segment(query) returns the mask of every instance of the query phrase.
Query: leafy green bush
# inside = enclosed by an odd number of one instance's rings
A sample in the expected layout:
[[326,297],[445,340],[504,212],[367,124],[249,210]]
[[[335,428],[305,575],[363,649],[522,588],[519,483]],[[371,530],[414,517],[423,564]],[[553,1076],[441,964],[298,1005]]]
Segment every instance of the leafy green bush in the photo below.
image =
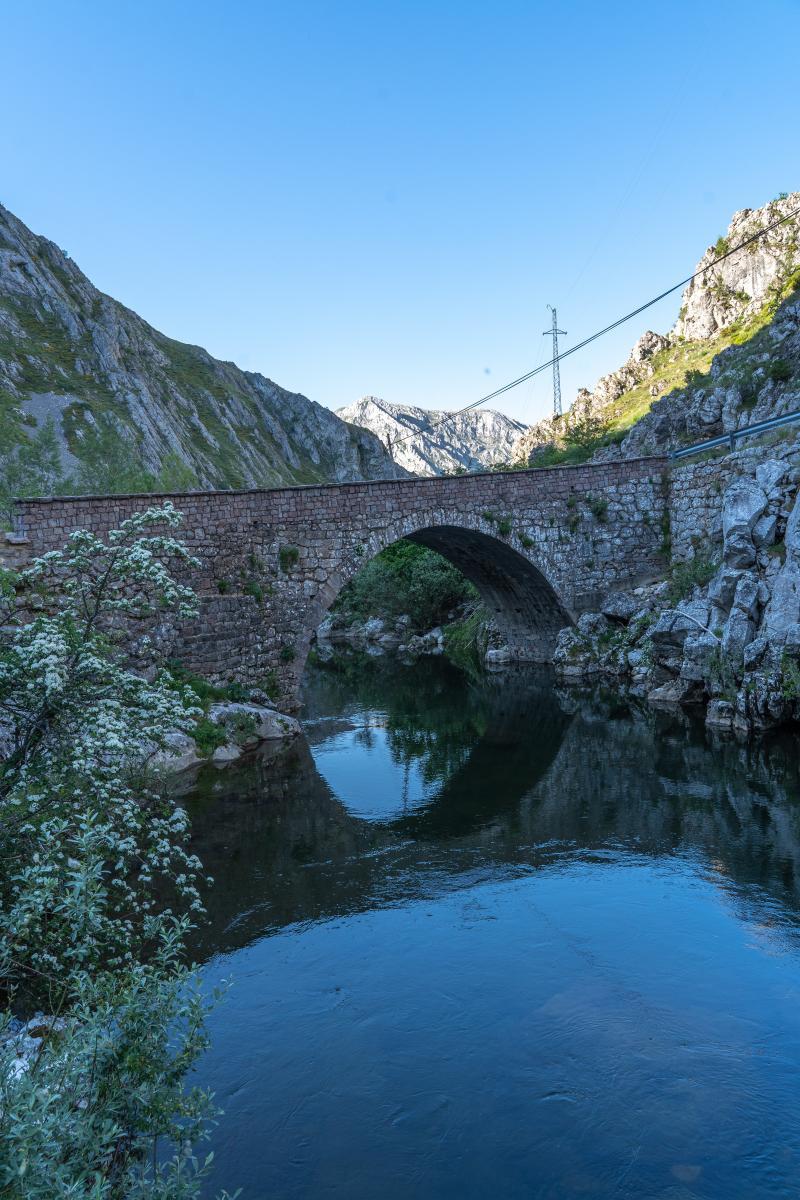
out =
[[669,603],[674,605],[684,599],[691,593],[695,586],[703,587],[709,583],[716,572],[719,564],[717,560],[711,558],[704,554],[699,553],[689,560],[673,564],[671,572],[668,599]]
[[[152,662],[152,680],[130,673],[117,658],[109,630],[128,620],[142,630],[168,613],[195,614],[195,596],[174,580],[169,566],[193,561],[169,532],[181,518],[170,503],[129,519],[104,542],[86,531],[74,532],[65,551],[46,554],[20,575],[17,587],[36,591],[43,607],[29,624],[22,624],[9,598],[0,603],[0,717],[10,733],[12,750],[0,764],[0,1085],[3,1121],[0,1193],[11,1200],[49,1200],[56,1195],[91,1200],[196,1197],[203,1173],[192,1151],[212,1111],[208,1095],[184,1088],[184,1076],[205,1044],[204,1009],[195,978],[184,964],[184,938],[202,908],[198,893],[201,865],[188,849],[188,819],[149,767],[152,752],[167,748],[170,730],[191,731],[200,713],[190,692]],[[13,1022],[41,1008],[53,1017],[34,1059],[17,1058]],[[157,1141],[175,1148],[171,1161],[158,1158]]]
[[475,590],[454,566],[437,553],[416,543],[403,539],[390,546],[362,567],[341,592],[333,610],[360,619],[376,615],[392,618],[408,613],[417,628],[428,629],[442,622],[450,611],[461,603],[476,596]]
[[281,570],[286,573],[296,564],[299,558],[299,550],[296,546],[288,545],[280,547],[279,554],[279,562]]
[[769,378],[775,382],[787,382],[792,378],[793,372],[791,364],[786,359],[776,359],[771,364],[769,370]]
[[473,677],[483,674],[487,644],[487,633],[486,629],[487,613],[482,605],[478,605],[465,619],[448,625],[444,629],[445,653],[452,663]]
[[604,497],[599,497],[587,496],[586,502],[590,510],[597,521],[601,523],[605,522],[607,518],[608,502]]

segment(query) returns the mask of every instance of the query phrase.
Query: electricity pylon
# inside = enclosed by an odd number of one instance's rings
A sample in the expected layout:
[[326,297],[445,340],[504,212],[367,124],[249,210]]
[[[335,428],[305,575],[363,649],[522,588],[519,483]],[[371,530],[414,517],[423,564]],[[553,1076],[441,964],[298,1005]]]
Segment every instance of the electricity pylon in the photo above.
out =
[[557,324],[557,311],[555,307],[548,305],[552,315],[552,329],[543,332],[543,336],[552,336],[553,350],[553,407],[554,417],[560,417],[562,412],[558,341],[558,335],[566,336],[566,331],[560,330]]

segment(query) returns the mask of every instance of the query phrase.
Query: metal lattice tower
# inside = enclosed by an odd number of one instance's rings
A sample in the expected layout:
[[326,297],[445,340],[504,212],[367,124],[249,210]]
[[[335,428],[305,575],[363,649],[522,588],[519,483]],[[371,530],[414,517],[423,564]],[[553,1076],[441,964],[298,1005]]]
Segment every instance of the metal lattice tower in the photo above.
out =
[[557,311],[555,307],[548,305],[552,315],[552,329],[543,332],[543,336],[552,336],[553,350],[553,409],[555,417],[560,417],[562,412],[558,341],[558,335],[566,336],[566,331],[559,329],[557,323]]

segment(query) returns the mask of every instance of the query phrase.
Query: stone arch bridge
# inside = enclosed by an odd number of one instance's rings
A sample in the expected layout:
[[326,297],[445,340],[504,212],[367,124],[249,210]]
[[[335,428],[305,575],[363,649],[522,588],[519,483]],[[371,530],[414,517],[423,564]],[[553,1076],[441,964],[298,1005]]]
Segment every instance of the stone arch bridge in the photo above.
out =
[[404,536],[442,553],[474,583],[517,659],[536,661],[549,659],[558,630],[598,603],[601,593],[647,581],[664,572],[662,525],[667,511],[666,459],[648,458],[614,463],[469,475],[257,490],[193,493],[164,496],[119,496],[28,499],[15,502],[18,550],[27,558],[61,546],[71,530],[85,527],[101,536],[134,512],[169,498],[185,516],[181,536],[202,565],[189,580],[200,596],[200,616],[168,631],[172,655],[194,671],[219,681],[235,678],[254,684],[272,681],[283,704],[294,702],[314,631],[346,582],[375,554]]

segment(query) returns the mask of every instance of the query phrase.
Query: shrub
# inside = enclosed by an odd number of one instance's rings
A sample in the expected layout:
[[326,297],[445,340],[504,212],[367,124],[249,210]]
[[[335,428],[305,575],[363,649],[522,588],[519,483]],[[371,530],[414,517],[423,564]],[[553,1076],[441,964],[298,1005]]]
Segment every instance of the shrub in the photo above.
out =
[[511,534],[512,528],[512,521],[509,516],[505,516],[498,519],[496,523],[498,534],[503,537],[507,537]]
[[597,521],[602,523],[606,521],[608,506],[608,501],[602,497],[597,497],[587,496],[587,504],[590,510]]
[[343,589],[332,609],[360,620],[377,614],[389,618],[409,613],[417,629],[428,629],[442,622],[453,608],[476,595],[475,590],[454,566],[437,553],[416,543],[404,539],[390,546],[362,567]]
[[696,554],[694,558],[686,561],[673,564],[671,572],[668,600],[670,604],[676,604],[688,596],[696,586],[702,587],[708,584],[717,570],[718,562],[702,554]]
[[791,364],[787,361],[783,359],[776,359],[771,364],[769,370],[769,376],[772,381],[780,383],[787,382],[792,378],[793,372]]
[[[204,1045],[203,1006],[196,980],[183,964],[184,938],[202,908],[198,893],[201,865],[189,851],[187,817],[148,767],[152,751],[165,748],[171,729],[191,731],[200,713],[191,692],[161,669],[151,649],[152,679],[130,673],[117,659],[110,631],[128,620],[143,630],[167,611],[186,616],[196,613],[194,595],[171,577],[170,564],[192,562],[182,545],[168,534],[181,518],[169,503],[127,520],[103,542],[87,531],[74,532],[65,551],[48,553],[20,575],[19,586],[37,591],[43,607],[29,624],[21,624],[9,600],[0,616],[0,716],[11,732],[13,750],[0,765],[0,994],[6,1012],[0,1022],[9,1031],[12,1009],[22,1017],[41,1007],[58,1018],[31,1065],[19,1067],[12,1040],[0,1038],[4,1128],[0,1192],[12,1200],[43,1200],[56,1195],[115,1200],[135,1196],[196,1197],[203,1172],[192,1155],[211,1111],[207,1095],[184,1089],[183,1078]],[[159,1138],[175,1147],[172,1160],[155,1154]],[[149,535],[155,525],[168,533]]]
[[279,553],[279,562],[281,570],[286,573],[296,564],[299,558],[299,551],[297,547],[292,545],[285,545],[280,548]]

